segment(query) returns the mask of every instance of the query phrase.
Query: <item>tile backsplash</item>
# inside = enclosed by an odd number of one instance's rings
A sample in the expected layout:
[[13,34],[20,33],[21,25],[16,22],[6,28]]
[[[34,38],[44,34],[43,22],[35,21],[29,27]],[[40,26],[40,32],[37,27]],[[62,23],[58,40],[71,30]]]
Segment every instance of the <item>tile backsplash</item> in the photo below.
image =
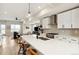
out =
[[58,33],[61,35],[67,35],[77,37],[79,37],[79,29],[62,29],[58,30]]
[[57,25],[52,25],[50,29],[44,29],[44,33],[57,33],[61,35],[73,36],[74,37],[79,37],[79,29],[59,29],[58,30]]
[[52,25],[51,28],[45,29],[44,30],[45,33],[58,33],[57,25]]

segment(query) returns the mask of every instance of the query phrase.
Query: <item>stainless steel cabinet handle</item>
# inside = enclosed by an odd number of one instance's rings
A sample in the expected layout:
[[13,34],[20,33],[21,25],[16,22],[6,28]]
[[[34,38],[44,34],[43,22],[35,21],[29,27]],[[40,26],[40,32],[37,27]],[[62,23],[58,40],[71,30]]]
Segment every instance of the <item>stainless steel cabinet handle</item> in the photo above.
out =
[[73,27],[72,23],[71,25],[71,29]]
[[62,28],[64,28],[64,25],[62,25]]

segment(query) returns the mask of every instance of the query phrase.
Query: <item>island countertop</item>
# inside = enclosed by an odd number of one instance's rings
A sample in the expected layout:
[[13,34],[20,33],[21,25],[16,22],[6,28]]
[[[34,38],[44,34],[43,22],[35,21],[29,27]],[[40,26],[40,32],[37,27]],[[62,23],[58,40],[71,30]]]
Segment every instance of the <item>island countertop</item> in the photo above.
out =
[[56,39],[52,39],[48,40],[45,41],[40,39],[36,39],[36,36],[34,35],[23,35],[23,39],[30,44],[36,49],[40,52],[45,55],[57,55],[55,54],[60,55],[64,55],[62,54],[67,55],[78,55],[79,53],[79,45],[78,44],[74,44],[68,43],[67,42]]

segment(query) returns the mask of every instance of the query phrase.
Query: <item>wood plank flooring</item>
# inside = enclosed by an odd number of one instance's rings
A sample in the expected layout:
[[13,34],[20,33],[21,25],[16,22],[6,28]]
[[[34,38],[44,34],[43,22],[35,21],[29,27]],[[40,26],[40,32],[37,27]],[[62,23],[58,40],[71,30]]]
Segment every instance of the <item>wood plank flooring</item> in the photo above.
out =
[[2,45],[0,47],[0,55],[17,55],[18,53],[19,46],[18,45],[15,40],[8,36],[3,36],[2,41]]

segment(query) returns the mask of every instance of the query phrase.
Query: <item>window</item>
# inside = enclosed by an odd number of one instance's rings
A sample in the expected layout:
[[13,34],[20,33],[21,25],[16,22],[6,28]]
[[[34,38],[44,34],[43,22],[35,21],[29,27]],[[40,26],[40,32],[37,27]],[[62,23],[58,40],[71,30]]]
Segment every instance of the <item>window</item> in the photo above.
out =
[[0,32],[1,34],[5,34],[5,26],[6,25],[2,24],[0,26]]
[[20,25],[16,24],[12,24],[11,27],[11,32],[20,32]]
[[1,33],[4,34],[5,34],[5,25],[1,25]]

